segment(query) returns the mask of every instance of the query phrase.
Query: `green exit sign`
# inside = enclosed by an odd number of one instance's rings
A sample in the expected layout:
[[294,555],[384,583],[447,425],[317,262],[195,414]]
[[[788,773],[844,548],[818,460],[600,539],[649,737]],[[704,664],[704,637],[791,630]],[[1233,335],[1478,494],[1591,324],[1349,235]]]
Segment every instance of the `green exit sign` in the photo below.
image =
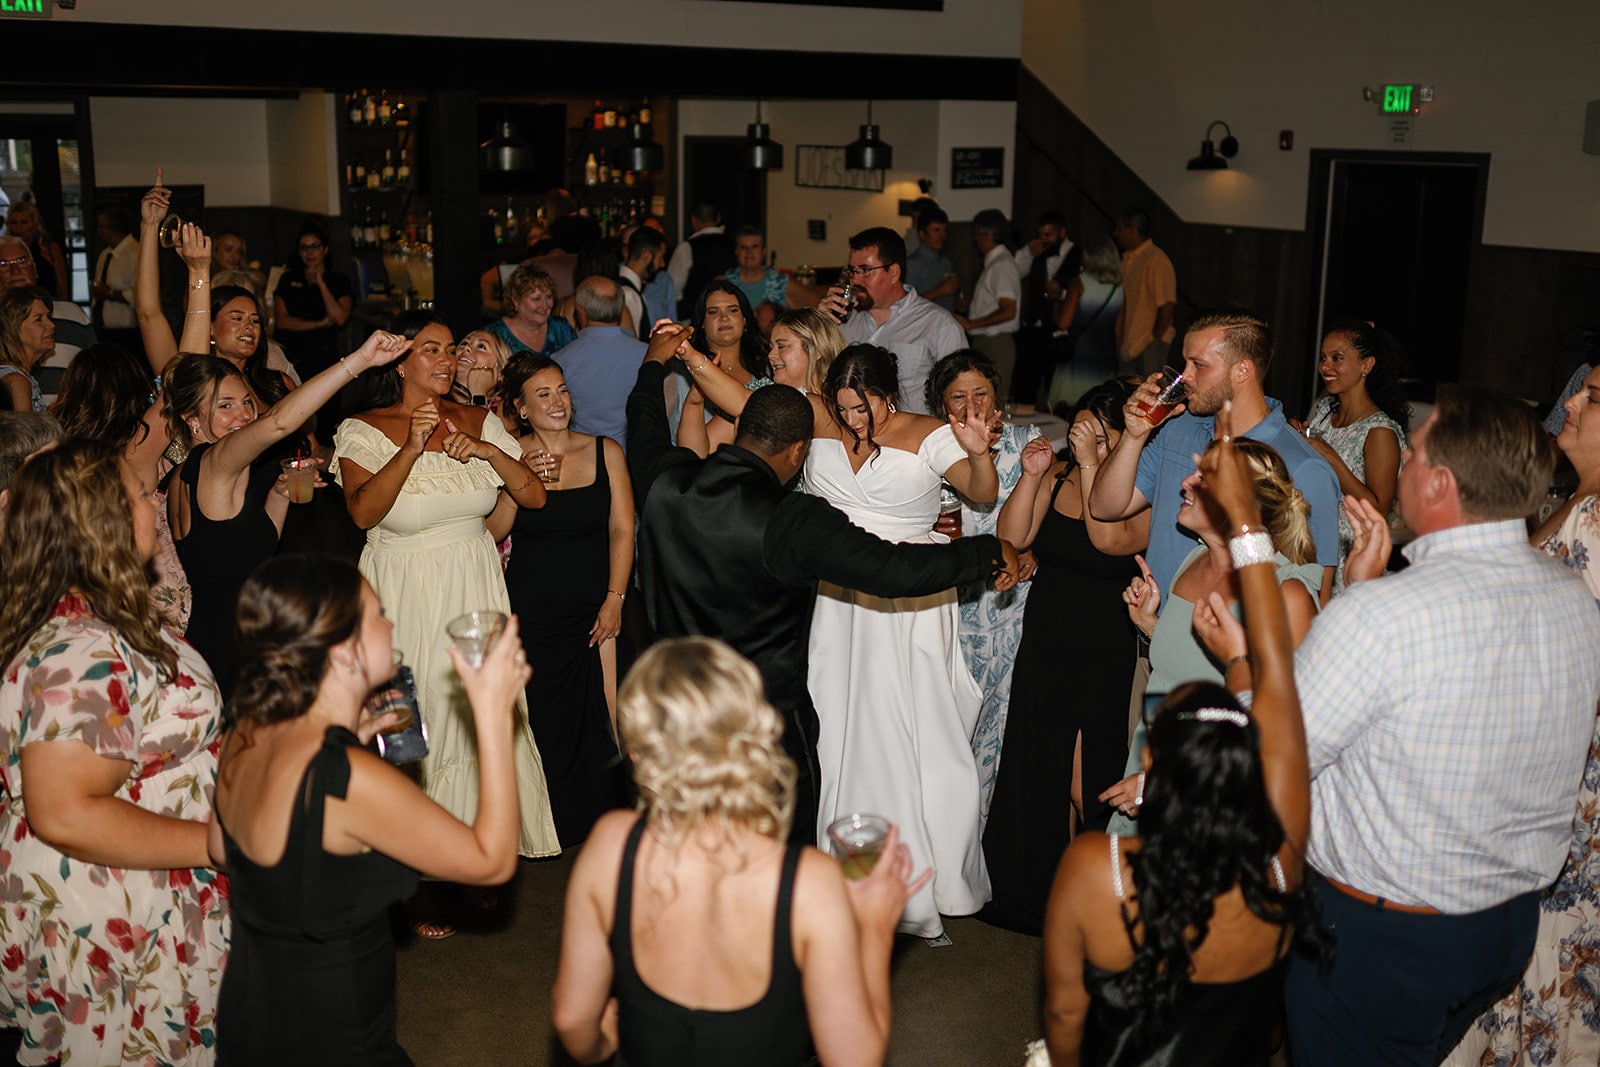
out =
[[1408,84],[1402,85],[1387,85],[1383,86],[1382,111],[1386,114],[1404,114],[1413,112],[1413,93],[1415,86]]
[[0,0],[0,17],[32,18],[37,19],[51,19],[55,0]]

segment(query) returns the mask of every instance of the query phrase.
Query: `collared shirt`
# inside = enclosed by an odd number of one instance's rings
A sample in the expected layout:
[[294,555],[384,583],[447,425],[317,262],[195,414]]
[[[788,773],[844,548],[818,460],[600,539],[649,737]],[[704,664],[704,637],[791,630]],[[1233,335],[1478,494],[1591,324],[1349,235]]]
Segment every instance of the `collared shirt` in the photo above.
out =
[[1306,725],[1313,803],[1308,861],[1325,876],[1386,899],[1458,915],[1479,911],[1552,883],[1568,855],[1575,805],[1600,693],[1600,613],[1588,588],[1568,570],[1529,546],[1522,519],[1461,526],[1420,536],[1405,552],[1412,565],[1402,572],[1354,585],[1328,605],[1296,654],[1296,674]]
[[1170,324],[1161,338],[1153,337],[1158,308],[1176,302],[1176,283],[1174,270],[1168,255],[1147,238],[1139,247],[1123,253],[1122,266],[1125,301],[1118,319],[1119,350],[1125,359],[1136,357],[1155,340],[1172,342],[1176,331]]
[[992,336],[1016,332],[1020,321],[1021,295],[1021,280],[1015,260],[1005,246],[996,244],[985,256],[983,270],[975,286],[968,317],[978,319],[997,311],[1002,299],[1011,299],[1015,304],[1012,316],[1007,320],[987,326],[975,328],[970,331],[972,336]]
[[924,396],[924,387],[934,364],[942,357],[967,346],[966,335],[950,313],[918,295],[907,286],[904,295],[890,306],[889,318],[880,326],[868,311],[856,311],[840,329],[847,343],[871,343],[888,349],[897,356],[900,408],[914,413],[930,414]]
[[636,272],[624,263],[619,266],[620,289],[626,306],[632,316],[637,335],[643,338],[648,337],[652,323],[647,321],[643,296],[644,282]]
[[123,301],[101,300],[99,308],[102,322],[109,329],[136,329],[137,321],[133,305],[133,290],[137,274],[139,243],[133,236],[127,235],[113,248],[103,249],[97,260],[94,279],[121,293]]
[[[907,261],[906,282],[920,295],[942,284],[948,276],[955,273],[952,261],[941,252],[935,252],[920,243],[915,250],[908,252]],[[950,293],[932,300],[947,311],[955,311],[955,293]]]
[[703,227],[677,245],[670,258],[666,270],[674,285],[677,299],[682,300],[685,295],[684,291],[693,267],[693,248],[691,242],[693,237],[703,234],[724,234],[726,229],[722,226]]
[[[1181,482],[1195,470],[1194,456],[1203,452],[1214,436],[1215,417],[1201,417],[1184,413],[1164,423],[1140,454],[1135,486],[1152,508],[1149,548],[1145,554],[1152,575],[1165,596],[1179,565],[1195,544],[1195,536],[1176,524],[1182,498]],[[1310,507],[1309,524],[1316,548],[1316,561],[1325,567],[1338,565],[1338,522],[1341,504],[1337,478],[1329,464],[1286,422],[1279,401],[1267,397],[1268,415],[1254,426],[1235,433],[1272,447],[1283,459],[1291,477]]]
[[626,450],[626,402],[647,346],[620,325],[595,325],[579,331],[576,338],[551,357],[562,367],[572,401],[572,429],[582,433],[611,438]]

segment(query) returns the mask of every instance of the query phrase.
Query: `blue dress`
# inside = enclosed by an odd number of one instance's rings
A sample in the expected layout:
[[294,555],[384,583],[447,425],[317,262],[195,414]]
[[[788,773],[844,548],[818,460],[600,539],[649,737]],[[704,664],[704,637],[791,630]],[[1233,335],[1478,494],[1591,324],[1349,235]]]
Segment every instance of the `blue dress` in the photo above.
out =
[[[537,354],[550,356],[576,339],[576,331],[566,319],[553,315],[548,320],[544,347]],[[487,331],[504,341],[510,349],[512,356],[534,350],[517,338],[507,325],[504,319],[497,319],[486,328]]]

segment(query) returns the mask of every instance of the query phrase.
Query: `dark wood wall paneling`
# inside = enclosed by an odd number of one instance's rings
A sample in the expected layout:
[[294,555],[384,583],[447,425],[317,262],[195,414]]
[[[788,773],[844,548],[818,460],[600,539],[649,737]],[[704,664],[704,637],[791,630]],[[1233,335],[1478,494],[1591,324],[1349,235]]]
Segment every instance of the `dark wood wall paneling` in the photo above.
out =
[[[1172,258],[1178,279],[1180,329],[1199,310],[1233,302],[1253,308],[1275,324],[1277,340],[1274,366],[1268,375],[1268,391],[1295,413],[1303,407],[1313,379],[1312,243],[1307,232],[1249,227],[1227,227],[1185,222],[1032,74],[1019,69],[1014,214],[1024,233],[1043,209],[1062,209],[1075,240],[1109,233],[1116,212],[1129,205],[1143,206],[1151,215],[1153,238]],[[1492,386],[1546,403],[1552,400],[1580,360],[1572,339],[1581,328],[1600,329],[1600,254],[1480,244],[1474,253],[1461,380]]]

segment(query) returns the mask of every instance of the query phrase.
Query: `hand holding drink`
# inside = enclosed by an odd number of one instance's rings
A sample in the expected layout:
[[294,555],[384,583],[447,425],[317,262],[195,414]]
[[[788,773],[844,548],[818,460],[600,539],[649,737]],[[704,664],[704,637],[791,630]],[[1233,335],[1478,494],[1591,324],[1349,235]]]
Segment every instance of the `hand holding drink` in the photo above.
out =
[[1188,388],[1183,373],[1171,367],[1164,367],[1159,374],[1160,389],[1153,399],[1139,399],[1139,412],[1153,427],[1158,426],[1170,416],[1176,407],[1186,399]]
[[319,460],[313,457],[296,457],[283,458],[280,462],[287,496],[291,504],[302,504],[311,502],[318,482]]
[[827,832],[846,878],[853,881],[863,879],[870,875],[882,853],[891,830],[888,820],[880,816],[862,813],[851,813],[836,820],[829,825]]

